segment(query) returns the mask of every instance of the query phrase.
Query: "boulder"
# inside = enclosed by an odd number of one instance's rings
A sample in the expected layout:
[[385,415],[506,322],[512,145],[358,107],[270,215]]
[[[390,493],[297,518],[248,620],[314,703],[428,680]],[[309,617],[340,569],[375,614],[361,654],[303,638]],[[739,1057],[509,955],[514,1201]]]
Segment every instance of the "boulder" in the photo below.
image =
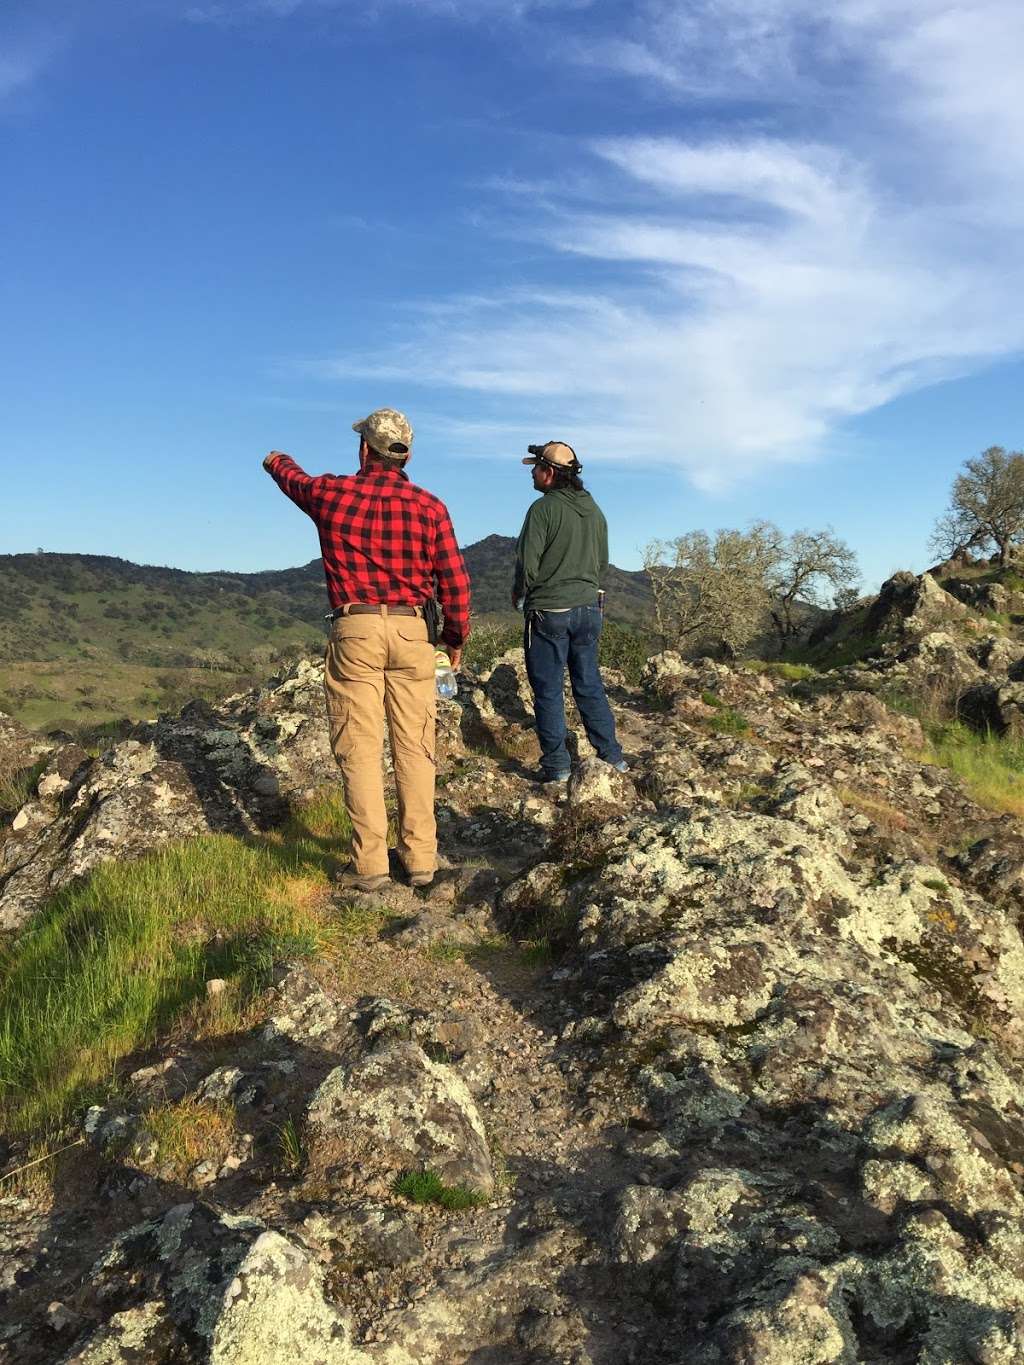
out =
[[352,1346],[347,1320],[324,1298],[321,1272],[304,1250],[254,1219],[218,1213],[201,1203],[177,1205],[156,1222],[141,1224],[119,1237],[91,1271],[92,1293],[98,1303],[122,1304],[126,1298],[141,1301],[110,1315],[66,1360],[84,1365],[115,1365],[132,1360],[175,1358],[174,1347],[187,1359],[187,1342],[198,1341],[208,1365],[261,1365],[284,1359],[296,1365],[362,1365],[368,1358]]
[[955,701],[958,696],[985,679],[985,672],[963,643],[944,631],[931,631],[914,640],[895,655],[900,668],[892,670],[893,679],[898,674],[902,686],[940,706]]
[[1019,670],[1024,662],[1021,646],[1019,642],[1002,635],[990,635],[978,641],[973,651],[975,657],[988,674],[995,676],[1006,675],[1015,677],[1015,670]]
[[[29,730],[9,715],[0,710],[0,776],[13,777],[32,767],[60,747],[60,741]],[[9,814],[0,807],[0,816]]]
[[388,1172],[407,1168],[432,1170],[447,1184],[464,1186],[488,1195],[494,1190],[494,1176],[485,1129],[473,1098],[463,1081],[450,1067],[432,1061],[420,1046],[407,1041],[386,1041],[355,1064],[336,1068],[326,1077],[311,1101],[306,1115],[315,1140],[341,1148]]
[[[74,744],[32,738],[8,718],[0,715],[0,763],[6,751],[15,765],[53,754],[34,795],[15,816],[15,827],[0,843],[0,930],[18,928],[56,891],[110,858],[134,859],[167,843],[211,832],[253,835],[280,823],[289,803],[337,780],[337,768],[330,751],[324,714],[322,661],[302,660],[282,679],[265,688],[228,698],[217,705],[193,701],[178,714],[137,726],[131,735],[94,759]],[[462,708],[453,702],[440,709],[439,750],[459,748]]]
[[114,1314],[62,1359],[61,1365],[137,1365],[138,1361],[174,1359],[183,1348],[181,1335],[167,1317],[163,1304],[156,1300]]
[[[520,648],[514,648],[504,653],[467,685],[462,695],[462,733],[471,744],[485,743],[503,756],[531,763],[538,762],[540,751],[535,732],[533,692],[526,671],[524,651]],[[570,754],[580,760],[592,756],[594,751],[585,734],[576,709],[569,681],[566,675],[564,693]],[[610,685],[612,677],[606,669],[605,682]]]
[[942,589],[928,572],[918,576],[902,570],[886,581],[868,611],[864,626],[865,635],[879,639],[904,640],[948,627],[951,622],[968,618],[971,612],[964,604]]
[[950,579],[946,581],[946,591],[974,611],[1004,613],[1008,613],[1013,595],[1005,586],[999,583],[983,583],[976,580]]
[[592,820],[606,819],[629,810],[637,803],[638,797],[635,786],[629,774],[619,772],[610,764],[595,757],[585,760],[572,770],[567,788],[567,798],[570,809],[576,814]]

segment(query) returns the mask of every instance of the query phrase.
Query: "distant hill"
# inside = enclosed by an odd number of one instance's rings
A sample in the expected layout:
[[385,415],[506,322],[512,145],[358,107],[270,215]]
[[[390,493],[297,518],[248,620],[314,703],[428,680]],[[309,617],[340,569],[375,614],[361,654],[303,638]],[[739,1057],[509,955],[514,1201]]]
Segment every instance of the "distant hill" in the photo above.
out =
[[[219,666],[271,658],[283,649],[321,642],[328,605],[320,559],[293,569],[246,574],[226,572],[197,573],[95,555],[41,553],[0,556],[0,662],[107,656],[121,661],[170,666]],[[509,614],[515,540],[493,534],[463,550],[473,585],[473,612],[479,615]],[[609,616],[620,621],[639,621],[649,610],[650,598],[644,574],[611,568],[607,580]]]
[[[473,610],[480,614],[511,614],[509,597],[513,574],[516,542],[514,538],[493,534],[463,549],[463,553],[473,584]],[[604,584],[607,594],[606,610],[609,618],[625,624],[638,624],[650,615],[652,602],[646,576],[643,572],[622,570],[611,565]]]
[[[296,568],[245,574],[226,572],[197,573],[98,555],[40,553],[0,556],[0,708],[37,727],[80,723],[84,712],[94,722],[170,708],[194,695],[221,695],[265,675],[279,662],[322,647],[328,604],[320,559]],[[463,550],[473,583],[473,610],[476,617],[512,617],[509,601],[515,541],[494,534]],[[611,569],[608,576],[609,616],[623,623],[641,620],[649,603],[643,574]]]

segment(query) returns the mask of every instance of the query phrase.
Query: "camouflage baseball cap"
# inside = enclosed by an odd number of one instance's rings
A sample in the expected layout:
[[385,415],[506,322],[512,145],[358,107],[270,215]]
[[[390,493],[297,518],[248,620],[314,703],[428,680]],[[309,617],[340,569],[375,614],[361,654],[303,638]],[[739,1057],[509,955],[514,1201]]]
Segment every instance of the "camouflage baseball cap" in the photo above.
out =
[[413,440],[413,429],[403,413],[389,408],[376,410],[365,418],[354,423],[352,429],[361,434],[369,446],[378,453],[387,457],[402,457],[410,452]]
[[549,441],[543,445],[529,446],[530,455],[521,462],[526,465],[535,465],[539,462],[558,467],[582,468],[572,447],[565,443],[554,441]]

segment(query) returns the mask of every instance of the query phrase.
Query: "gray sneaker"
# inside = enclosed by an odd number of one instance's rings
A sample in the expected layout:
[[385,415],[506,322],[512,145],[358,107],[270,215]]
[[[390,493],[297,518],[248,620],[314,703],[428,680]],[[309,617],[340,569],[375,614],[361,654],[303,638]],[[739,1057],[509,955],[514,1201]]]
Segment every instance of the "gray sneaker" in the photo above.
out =
[[620,773],[628,773],[630,770],[630,765],[624,758],[614,763],[610,764],[614,769],[616,771]]

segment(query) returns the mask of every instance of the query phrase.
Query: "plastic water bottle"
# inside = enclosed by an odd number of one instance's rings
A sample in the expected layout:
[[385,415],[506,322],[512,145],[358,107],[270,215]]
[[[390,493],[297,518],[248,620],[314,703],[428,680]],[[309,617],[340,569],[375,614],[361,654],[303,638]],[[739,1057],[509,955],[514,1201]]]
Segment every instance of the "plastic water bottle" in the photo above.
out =
[[436,688],[438,697],[444,700],[452,700],[457,696],[458,686],[456,676],[451,666],[449,656],[442,649],[435,652],[435,674]]

